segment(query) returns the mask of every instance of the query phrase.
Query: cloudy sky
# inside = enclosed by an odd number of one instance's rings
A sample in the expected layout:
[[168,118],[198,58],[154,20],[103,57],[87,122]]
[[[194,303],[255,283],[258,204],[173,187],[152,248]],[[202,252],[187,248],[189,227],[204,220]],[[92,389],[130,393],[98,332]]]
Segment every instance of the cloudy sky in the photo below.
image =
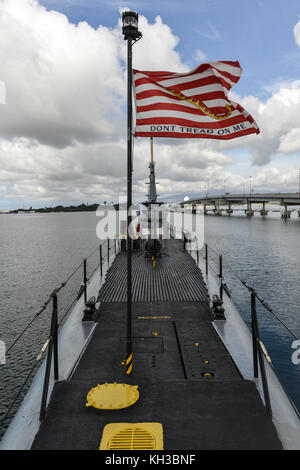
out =
[[[150,70],[189,71],[201,63],[218,60],[239,60],[244,74],[229,95],[253,115],[262,133],[225,142],[196,139],[155,139],[154,146],[157,176],[159,181],[159,194],[166,199],[206,193],[208,186],[210,193],[249,191],[250,175],[254,191],[298,191],[300,159],[300,0],[253,0],[249,2],[238,0],[143,0],[136,1],[95,0],[0,0],[0,208],[39,207],[70,203],[114,201],[126,193],[126,45],[121,33],[121,10],[131,9],[139,12],[139,28],[144,37],[134,46],[134,68]],[[134,200],[144,200],[150,151],[149,139],[135,139],[134,158]]]

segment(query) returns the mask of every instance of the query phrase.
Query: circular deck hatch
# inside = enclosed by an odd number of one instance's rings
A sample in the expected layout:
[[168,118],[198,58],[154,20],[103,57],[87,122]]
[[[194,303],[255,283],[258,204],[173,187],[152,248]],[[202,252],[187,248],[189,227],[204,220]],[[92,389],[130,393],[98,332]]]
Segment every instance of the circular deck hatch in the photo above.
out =
[[87,400],[86,407],[93,407],[99,409],[120,409],[128,407],[134,404],[139,398],[138,386],[134,386],[126,384],[110,383],[104,383],[106,384],[98,385],[91,389],[87,395]]

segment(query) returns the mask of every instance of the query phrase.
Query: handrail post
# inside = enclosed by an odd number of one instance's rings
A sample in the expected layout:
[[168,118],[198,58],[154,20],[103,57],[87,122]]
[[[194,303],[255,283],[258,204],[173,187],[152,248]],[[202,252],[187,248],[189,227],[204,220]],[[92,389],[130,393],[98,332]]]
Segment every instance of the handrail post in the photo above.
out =
[[57,298],[57,294],[58,293],[54,292],[53,299],[53,331],[51,335],[52,335],[53,341],[53,349],[54,371],[54,379],[57,380],[59,379],[58,364],[58,311]]
[[221,279],[220,288],[220,299],[223,300],[223,292],[224,288],[222,280]]
[[41,404],[40,412],[40,416],[39,418],[40,422],[44,421],[46,409],[48,393],[50,374],[51,370],[52,352],[54,345],[54,376],[55,380],[58,380],[58,366],[57,343],[57,293],[54,291],[52,298],[53,298],[53,307],[51,323],[50,332],[50,342],[49,342],[47,359],[45,369],[44,383],[43,388]]
[[259,363],[262,383],[265,402],[266,412],[268,417],[272,419],[272,411],[269,392],[266,373],[264,360],[263,353],[261,348],[259,328],[257,318],[255,301],[257,296],[253,290],[251,293],[251,301],[253,317],[254,322],[253,323],[252,328],[254,328],[255,340],[257,347]]
[[253,358],[253,363],[254,377],[258,379],[258,361],[257,357],[258,353],[257,351],[256,332],[256,304],[255,293],[251,291],[251,316],[252,334],[252,338]]
[[102,279],[103,274],[103,270],[102,261],[103,261],[102,254],[102,246],[101,244],[99,248],[100,264],[100,271],[101,281]]
[[223,278],[223,268],[222,255],[219,255],[219,277],[222,278]]
[[205,244],[205,254],[206,270],[206,276],[208,276],[208,246],[209,245]]
[[84,263],[84,280],[83,278],[84,286],[84,303],[88,302],[87,301],[87,261],[85,258]]
[[109,237],[107,240],[107,253],[108,265],[109,267],[109,256],[110,248]]

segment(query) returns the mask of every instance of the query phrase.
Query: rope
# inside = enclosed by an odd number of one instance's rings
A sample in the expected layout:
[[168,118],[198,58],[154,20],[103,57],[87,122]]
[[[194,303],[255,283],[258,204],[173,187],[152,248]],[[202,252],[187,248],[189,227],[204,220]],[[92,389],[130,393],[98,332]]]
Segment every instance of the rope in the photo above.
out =
[[16,394],[9,408],[5,414],[2,420],[1,419],[0,427],[2,427],[5,421],[8,417],[15,404],[17,400],[24,388],[33,372],[38,362],[39,361],[36,361],[29,372],[24,382]]
[[[256,297],[266,310],[270,312],[280,323],[297,341],[299,339],[297,335],[286,325],[274,311],[270,306],[255,290],[255,289],[248,285],[246,281],[240,278],[240,277],[235,270],[233,270],[225,261],[225,268],[226,268],[231,271],[233,275],[235,275],[238,280],[247,288],[249,292],[253,292],[254,293]],[[211,251],[218,256],[220,256],[220,254],[216,252],[213,248],[209,247],[210,252]],[[214,273],[218,275],[212,266],[208,263],[210,267],[214,272]],[[224,259],[222,255],[223,265],[224,268]],[[203,258],[205,257],[201,254]]]
[[[76,267],[64,282],[62,282],[60,286],[55,289],[54,290],[41,308],[34,316],[29,322],[27,325],[8,348],[6,352],[6,356],[8,354],[33,323],[47,307],[52,300],[54,294],[58,294],[66,285],[75,274],[82,266],[84,262],[83,260],[77,267]],[[99,250],[99,246],[94,250],[85,258],[86,260],[90,258],[95,252]],[[71,307],[67,310],[68,313]],[[66,314],[65,314],[63,318],[64,318]]]

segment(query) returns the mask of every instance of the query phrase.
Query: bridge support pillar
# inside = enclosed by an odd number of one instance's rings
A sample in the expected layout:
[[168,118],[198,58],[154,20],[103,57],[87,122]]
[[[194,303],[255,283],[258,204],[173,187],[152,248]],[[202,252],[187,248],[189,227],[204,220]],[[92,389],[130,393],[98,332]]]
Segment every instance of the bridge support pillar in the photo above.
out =
[[233,209],[231,208],[231,204],[228,203],[228,208],[226,210],[227,214],[232,214],[233,213]]
[[261,216],[267,216],[268,214],[268,210],[265,209],[265,204],[267,203],[263,202],[263,207],[260,211]]
[[213,210],[215,215],[221,216],[222,214],[222,210],[218,207],[220,206],[215,204],[215,208]]
[[281,218],[287,219],[285,218],[290,218],[291,214],[292,211],[287,209],[287,205],[285,203],[284,207],[285,207],[283,212],[281,214]]
[[252,208],[251,202],[247,202],[247,209],[245,210],[245,214],[248,216],[253,216],[254,214],[254,212]]

